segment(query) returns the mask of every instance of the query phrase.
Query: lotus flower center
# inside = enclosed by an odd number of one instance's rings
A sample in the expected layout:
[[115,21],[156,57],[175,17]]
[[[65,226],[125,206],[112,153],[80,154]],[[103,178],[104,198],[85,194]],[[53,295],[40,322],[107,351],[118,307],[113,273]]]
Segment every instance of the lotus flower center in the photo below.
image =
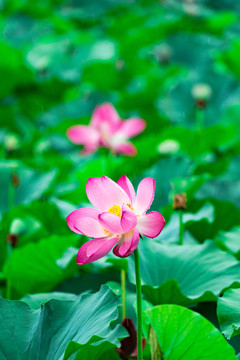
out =
[[117,215],[119,217],[121,217],[122,213],[122,211],[120,207],[115,205],[111,207],[108,211],[110,213]]

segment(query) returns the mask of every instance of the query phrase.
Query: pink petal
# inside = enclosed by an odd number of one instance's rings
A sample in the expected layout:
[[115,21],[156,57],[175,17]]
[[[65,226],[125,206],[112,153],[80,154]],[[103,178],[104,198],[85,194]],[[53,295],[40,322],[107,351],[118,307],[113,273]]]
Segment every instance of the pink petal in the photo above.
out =
[[126,206],[123,206],[123,210],[121,220],[121,226],[122,228],[124,233],[126,233],[135,228],[137,224],[137,217],[134,212],[130,210],[128,206],[124,205]]
[[86,185],[86,192],[89,200],[93,205],[94,206],[102,211],[107,211],[110,207],[114,205],[113,200],[112,202],[111,196],[106,190],[102,182],[102,179],[97,177],[89,178]]
[[66,219],[68,225],[71,230],[77,233],[81,233],[74,227],[75,224],[80,218],[85,217],[92,218],[96,220],[98,220],[99,211],[93,208],[87,207],[83,208],[81,208],[74,211],[68,215]]
[[162,215],[156,211],[152,211],[152,212],[142,216],[138,219],[137,229],[138,229],[140,233],[150,238],[153,238],[159,235],[163,228],[165,224],[165,221]]
[[118,235],[123,234],[124,231],[123,230],[121,226],[121,218],[118,216],[109,212],[104,212],[98,216],[99,221],[102,227],[108,231],[113,234],[117,234]]
[[109,178],[105,176],[103,176],[102,179],[102,183],[105,190],[108,194],[111,199],[112,203],[112,205],[110,206],[116,205],[121,207],[124,203],[130,203],[130,200],[126,192],[115,182]]
[[100,129],[103,122],[104,122],[108,123],[112,125],[118,124],[120,121],[119,115],[118,114],[112,104],[108,103],[105,103],[101,105],[96,107],[94,110],[90,124],[94,127],[99,129],[99,127]]
[[97,144],[93,146],[86,146],[81,150],[81,154],[84,155],[88,155],[92,154],[98,149],[99,145]]
[[96,238],[103,237],[107,237],[107,235],[106,233],[98,221],[91,218],[86,217],[82,217],[84,218],[81,218],[76,222],[74,226],[76,230],[80,233],[89,237],[98,237]]
[[98,145],[100,139],[100,135],[98,131],[95,129],[89,126],[81,125],[71,126],[67,131],[67,135],[70,140],[71,141],[76,144],[84,145],[92,149]]
[[125,142],[118,143],[114,145],[113,146],[113,151],[118,154],[123,154],[129,156],[136,156],[137,152],[137,150],[135,146],[132,143],[128,142],[125,141]]
[[93,239],[91,240],[86,242],[79,250],[77,257],[77,264],[80,265],[86,264],[97,260],[103,257],[108,253],[109,253],[115,244],[119,241],[119,237],[114,237],[116,238],[103,238]]
[[128,196],[131,201],[131,203],[132,205],[135,201],[135,191],[133,186],[131,182],[126,175],[122,175],[118,181],[117,182],[118,185],[126,192]]
[[120,134],[127,139],[127,138],[131,138],[134,137],[144,131],[145,127],[146,127],[146,123],[143,119],[137,118],[130,118],[129,120],[123,121],[121,126],[118,131],[119,135]]
[[136,229],[126,233],[125,233],[123,238],[119,241],[118,245],[114,247],[113,251],[114,255],[118,256],[119,257],[126,257],[130,255],[134,252],[138,245],[139,241],[139,233],[137,229]]
[[134,208],[136,213],[140,215],[144,214],[150,207],[152,203],[154,198],[155,188],[155,181],[152,177],[147,177],[141,181],[138,187],[137,192],[136,200]]
[[116,205],[121,207],[123,203],[130,203],[130,199],[122,188],[116,183],[109,178],[105,176],[101,178],[89,178],[86,185],[86,191],[89,201],[97,208],[103,211],[109,210],[112,206]]

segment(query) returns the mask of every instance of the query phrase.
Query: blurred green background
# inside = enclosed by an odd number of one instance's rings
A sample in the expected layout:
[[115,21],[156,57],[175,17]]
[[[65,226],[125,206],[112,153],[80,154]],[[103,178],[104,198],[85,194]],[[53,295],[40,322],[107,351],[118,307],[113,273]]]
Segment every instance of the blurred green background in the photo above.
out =
[[[98,290],[101,284],[111,281],[110,286],[118,294],[119,268],[132,266],[132,260],[118,260],[110,255],[99,262],[78,267],[75,262],[79,246],[87,239],[76,235],[68,229],[65,218],[71,211],[87,203],[85,187],[88,177],[107,175],[116,181],[122,174],[126,174],[136,186],[144,176],[153,176],[156,181],[156,192],[152,209],[163,212],[167,225],[155,244],[156,251],[146,248],[146,254],[154,257],[159,247],[164,267],[160,260],[158,284],[146,260],[144,277],[145,284],[144,297],[154,305],[165,303],[193,306],[217,326],[215,301],[218,295],[233,284],[239,288],[240,230],[240,50],[240,2],[233,0],[114,0],[31,1],[25,0],[0,0],[0,178],[0,295],[9,299],[19,299],[29,294],[59,290],[78,294],[86,290]],[[136,115],[147,121],[146,131],[132,140],[138,150],[137,157],[114,156],[104,149],[85,157],[80,154],[81,147],[72,144],[66,137],[67,128],[76,124],[88,124],[94,107],[104,102],[111,102],[124,120]],[[192,253],[175,246],[179,236],[179,218],[172,205],[174,195],[185,192],[187,196],[187,209],[184,215],[184,244],[195,247]],[[128,281],[128,312],[134,320],[132,284],[131,272]],[[189,273],[194,280],[184,282]],[[173,253],[176,268],[170,264]],[[182,272],[174,271],[181,266]]]
[[[201,242],[209,238],[213,239],[221,231],[227,231],[240,224],[239,216],[240,196],[239,163],[240,145],[239,102],[240,88],[239,83],[240,71],[239,4],[234,1],[79,1],[1,1],[0,25],[1,29],[0,54],[0,116],[1,126],[0,135],[1,151],[0,174],[0,208],[2,237],[1,241],[0,264],[2,271],[13,274],[14,290],[12,296],[19,297],[27,293],[53,289],[56,284],[75,273],[76,267],[68,273],[69,262],[74,262],[75,252],[80,240],[67,229],[65,218],[72,210],[86,202],[85,185],[88,177],[107,175],[117,180],[124,172],[136,185],[143,176],[153,176],[157,181],[154,209],[162,210],[167,220],[172,216],[172,198],[176,192],[188,192],[188,211],[196,213],[211,198],[210,205],[203,214],[206,218],[215,210],[215,226],[206,226],[200,231],[198,225],[188,225],[192,237]],[[66,129],[75,124],[88,124],[94,107],[106,101],[113,103],[122,118],[140,116],[147,121],[147,129],[133,141],[138,149],[138,157],[113,156],[101,148],[96,154],[85,157],[80,155],[80,147],[70,143],[66,136]],[[52,246],[55,250],[52,265],[56,272],[51,283],[45,284],[46,273],[39,282],[32,276],[33,284],[26,282],[26,289],[22,288],[22,277],[7,266],[9,257],[5,238],[10,233],[19,234],[18,249],[10,256],[22,257],[20,250],[32,253],[46,237],[46,243],[43,248]],[[199,106],[193,87],[202,83],[208,85],[210,93],[204,107]],[[64,272],[56,266],[55,259],[66,252]],[[174,235],[174,226],[169,225],[170,232]],[[168,231],[163,239],[168,238]]]

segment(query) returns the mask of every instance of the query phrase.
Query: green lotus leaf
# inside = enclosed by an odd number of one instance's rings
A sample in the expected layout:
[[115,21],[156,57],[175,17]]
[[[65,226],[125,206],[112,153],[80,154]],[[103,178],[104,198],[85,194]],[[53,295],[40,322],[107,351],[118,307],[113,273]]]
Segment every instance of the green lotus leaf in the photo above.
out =
[[240,245],[239,241],[240,235],[240,227],[238,226],[236,227],[235,227],[229,231],[223,232],[223,231],[218,234],[215,239],[216,244],[222,249],[231,253],[232,254],[234,254],[239,260],[240,258]]
[[66,349],[63,360],[119,360],[119,356],[116,351],[116,345],[108,341],[103,340],[100,338],[94,337],[86,344],[82,345],[75,342],[71,341]]
[[0,355],[1,359],[18,359],[25,360],[29,359],[50,360],[59,360],[64,358],[65,350],[71,340],[81,345],[87,344],[89,342],[95,342],[104,339],[111,342],[112,344],[119,345],[118,338],[125,336],[126,332],[118,327],[112,330],[111,323],[117,319],[119,315],[118,309],[119,301],[109,288],[103,286],[98,293],[92,294],[82,294],[77,299],[67,300],[51,300],[46,303],[39,309],[35,310],[25,303],[21,301],[12,301],[0,299],[1,328],[0,331]]
[[[204,227],[207,223],[213,224],[214,220],[215,212],[214,206],[211,203],[207,202],[196,212],[189,212],[186,210],[183,214],[183,220],[184,228],[186,228],[186,231],[184,231],[184,244],[192,243],[196,243],[198,241],[187,230],[188,226],[199,227]],[[180,220],[178,211],[173,212],[172,207],[168,206],[167,208],[164,208],[164,216],[166,220],[166,224],[162,232],[156,239],[163,243],[173,243],[177,244],[179,240],[179,222]],[[168,218],[169,214],[171,216]]]
[[220,328],[224,335],[229,339],[235,336],[240,334],[240,309],[239,305],[240,299],[240,289],[228,289],[221,298],[218,299],[217,308],[217,314]]
[[[195,197],[202,199],[207,197],[211,197],[219,200],[232,202],[234,204],[239,208],[240,192],[239,169],[240,157],[239,155],[232,158],[226,169],[223,174],[221,174],[215,178],[208,181],[200,188]],[[223,165],[223,160],[219,163]]]
[[[54,170],[43,173],[42,174],[33,170],[21,167],[17,165],[13,167],[7,166],[2,163],[0,167],[0,186],[6,190],[1,195],[0,215],[7,210],[9,210],[16,205],[21,204],[27,204],[39,198],[49,189],[53,182],[56,175],[56,171]],[[13,175],[16,178],[13,181]],[[13,182],[15,182],[15,186],[14,187]]]
[[[216,301],[219,294],[226,288],[235,283],[239,287],[240,266],[239,262],[231,255],[218,249],[212,241],[207,241],[203,244],[177,245],[167,244],[169,245],[160,244],[153,240],[145,240],[140,242],[139,246],[140,256],[142,285],[142,289],[146,299],[155,305],[159,304],[168,303],[178,304],[188,306],[199,302],[210,301]],[[129,260],[129,269],[128,274],[130,282],[135,283],[133,256]]]
[[[213,206],[214,210],[214,221],[205,221],[204,224],[200,222],[189,222],[185,225],[185,229],[189,231],[194,238],[201,242],[205,241],[207,239],[214,239],[218,235],[220,231],[229,231],[234,227],[240,225],[240,210],[232,203],[228,201],[221,201],[214,198],[208,199],[205,198],[204,200],[193,200],[188,206],[192,208],[192,212],[195,212],[194,208],[196,207],[197,209],[204,204],[209,203]],[[211,211],[207,212],[206,213],[208,220],[213,219],[213,214],[211,214]],[[231,214],[231,216],[228,215]]]
[[20,300],[28,304],[31,308],[36,310],[40,308],[41,308],[42,305],[49,301],[53,299],[56,300],[75,300],[75,302],[78,298],[78,295],[73,294],[69,293],[56,292],[52,292],[48,293],[42,293],[27,295]]
[[77,270],[76,260],[75,258],[78,250],[77,245],[79,240],[73,235],[63,237],[53,235],[36,243],[30,243],[20,248],[15,248],[9,259],[5,264],[3,273],[10,284],[14,298],[19,298],[29,293],[46,292],[51,290],[64,280],[74,275]]
[[[202,359],[211,360],[215,359],[224,360],[235,360],[237,359],[233,349],[227,342],[217,328],[202,316],[195,312],[177,305],[160,305],[143,312],[145,327],[145,336],[149,336],[154,330],[155,338],[158,341],[159,347],[153,346],[153,336],[148,340],[151,340],[150,345],[152,353],[152,359],[177,360],[198,360]],[[160,357],[155,357],[157,350]]]
[[176,178],[171,181],[172,190],[170,195],[172,199],[173,198],[175,194],[184,193],[186,193],[187,199],[188,199],[194,196],[195,192],[209,179],[209,175],[207,174],[203,174],[205,175],[196,176],[192,176],[185,178]]

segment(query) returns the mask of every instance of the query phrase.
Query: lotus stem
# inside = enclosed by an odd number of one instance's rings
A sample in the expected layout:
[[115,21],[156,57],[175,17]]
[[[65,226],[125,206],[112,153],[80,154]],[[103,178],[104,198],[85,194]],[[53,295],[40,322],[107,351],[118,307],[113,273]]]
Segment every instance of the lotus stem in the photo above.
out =
[[121,280],[122,296],[122,315],[123,321],[126,317],[126,273],[124,269],[121,269]]
[[178,244],[181,245],[183,245],[183,234],[184,230],[183,217],[183,210],[179,210],[179,240]]
[[134,251],[135,265],[135,269],[136,285],[137,305],[137,358],[138,360],[142,360],[143,359],[142,348],[142,300],[141,283],[140,266],[140,262],[138,248]]

